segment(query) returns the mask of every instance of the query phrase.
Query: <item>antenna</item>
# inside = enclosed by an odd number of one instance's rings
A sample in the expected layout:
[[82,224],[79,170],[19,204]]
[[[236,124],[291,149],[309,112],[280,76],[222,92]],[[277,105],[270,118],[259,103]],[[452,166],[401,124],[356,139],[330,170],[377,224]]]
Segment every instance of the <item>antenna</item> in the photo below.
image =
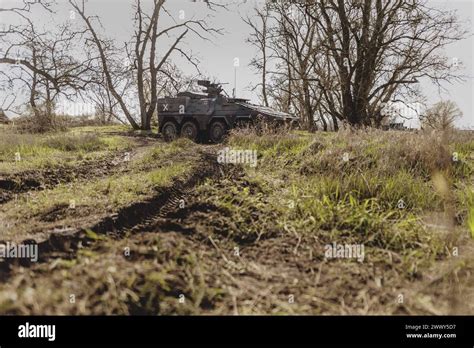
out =
[[237,78],[237,68],[238,67],[234,66],[234,83],[233,94],[233,98],[237,97],[236,96],[236,92]]

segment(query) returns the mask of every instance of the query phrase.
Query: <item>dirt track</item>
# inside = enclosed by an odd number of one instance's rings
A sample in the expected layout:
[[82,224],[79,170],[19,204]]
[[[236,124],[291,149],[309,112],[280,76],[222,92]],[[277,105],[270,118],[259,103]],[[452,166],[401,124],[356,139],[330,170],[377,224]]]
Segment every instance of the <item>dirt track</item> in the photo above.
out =
[[[50,233],[48,237],[38,243],[40,258],[39,262],[48,262],[52,259],[64,257],[69,258],[73,257],[78,248],[91,244],[91,239],[87,234],[87,230],[117,238],[129,233],[145,232],[153,229],[158,221],[162,221],[167,214],[178,211],[181,199],[197,185],[205,179],[216,175],[220,172],[214,155],[205,149],[194,157],[202,164],[185,180],[177,180],[171,187],[159,189],[155,196],[145,201],[137,202],[118,211],[111,216],[105,217],[89,225],[79,229],[71,229]],[[49,188],[61,183],[69,182],[73,180],[89,180],[93,178],[108,175],[118,171],[127,172],[126,162],[121,160],[126,152],[112,155],[100,162],[89,162],[79,167],[66,169],[58,168],[42,172],[30,172],[10,178],[4,180],[3,188],[12,195],[16,193],[26,193],[31,190]],[[68,206],[48,212],[40,218],[45,221],[55,221],[62,211],[67,211]],[[13,264],[20,262],[15,259],[8,259],[0,264],[4,280]],[[30,266],[29,262],[22,262],[21,266]],[[130,156],[135,156],[140,152],[135,150]],[[31,240],[26,240],[22,243],[31,243]]]
[[[217,164],[214,147],[202,147],[198,153],[190,154],[198,164],[195,169],[186,179],[176,181],[169,187],[158,191],[155,196],[145,201],[135,203],[122,209],[112,216],[106,217],[89,226],[79,229],[73,229],[49,234],[48,238],[38,243],[40,258],[37,263],[13,261],[1,262],[1,283],[16,282],[24,277],[22,269],[26,266],[32,278],[27,282],[33,285],[44,280],[43,269],[54,269],[58,261],[65,260],[73,260],[78,257],[78,251],[93,250],[103,247],[102,235],[107,236],[108,242],[105,244],[117,246],[125,241],[129,244],[143,246],[143,241],[154,235],[165,235],[164,239],[171,237],[172,244],[178,240],[185,243],[191,243],[193,250],[203,248],[215,253],[214,248],[207,243],[200,242],[193,242],[193,236],[188,242],[184,236],[187,229],[180,221],[180,216],[184,218],[191,212],[202,212],[204,207],[189,202],[196,187],[206,179],[215,179],[224,174],[225,169]],[[143,260],[141,253],[132,253],[128,260]],[[144,314],[143,309],[130,309],[131,314]],[[95,231],[92,237],[89,231]],[[23,243],[30,243],[33,241],[27,240]],[[192,227],[188,231],[192,233]],[[183,208],[183,204],[188,208]]]
[[[78,251],[90,250],[102,253],[101,258],[110,258],[112,262],[117,263],[116,252],[125,246],[136,248],[126,260],[132,264],[126,263],[127,268],[157,257],[152,250],[155,238],[171,248],[179,249],[178,245],[186,245],[183,257],[191,250],[199,255],[202,276],[209,288],[222,287],[228,290],[228,297],[207,299],[205,295],[197,304],[200,311],[227,314],[267,313],[276,304],[276,311],[298,312],[332,312],[336,309],[331,303],[344,295],[339,288],[321,297],[321,293],[316,296],[318,285],[325,293],[328,283],[337,282],[337,272],[355,271],[354,276],[362,276],[358,267],[352,270],[345,265],[334,265],[330,269],[320,262],[315,263],[310,250],[305,248],[311,241],[292,238],[280,239],[265,238],[254,244],[259,237],[255,235],[245,239],[227,238],[232,222],[226,217],[226,213],[211,204],[202,201],[196,190],[205,179],[212,179],[212,185],[219,185],[222,178],[230,180],[239,186],[246,187],[248,183],[238,167],[218,165],[214,153],[215,149],[204,149],[195,159],[202,164],[184,181],[177,181],[170,187],[159,192],[149,200],[132,204],[111,217],[107,217],[86,228],[50,234],[49,238],[39,243],[40,261],[35,264],[2,264],[2,281],[17,283],[16,277],[25,277],[19,266],[29,267],[26,280],[39,289],[43,288],[44,269],[54,269],[59,260],[76,260]],[[128,307],[128,314],[151,314],[180,312],[179,306],[168,311],[156,307],[154,311],[135,304]],[[163,292],[168,296],[175,298],[183,294],[193,296],[179,280],[173,289]],[[290,297],[314,304],[304,307],[293,307],[287,302]],[[371,278],[370,270],[366,270],[358,290],[366,289],[366,281]],[[111,238],[104,249],[101,235]],[[59,281],[60,273],[53,273],[51,282]],[[59,313],[78,313],[61,307]],[[98,238],[89,236],[87,228],[98,234]],[[41,310],[52,311],[50,307]]]
[[[1,263],[0,302],[11,297],[20,296],[8,306],[0,309],[1,313],[24,314],[290,314],[424,314],[462,313],[462,309],[443,293],[439,298],[439,309],[435,309],[428,303],[411,302],[411,298],[429,290],[430,284],[441,281],[436,276],[437,269],[422,282],[410,282],[398,275],[396,255],[388,255],[394,267],[389,264],[336,261],[329,263],[323,259],[321,250],[325,242],[322,234],[300,235],[291,231],[269,230],[265,235],[253,234],[232,234],[238,227],[228,211],[211,203],[204,193],[207,185],[221,192],[234,188],[248,191],[253,195],[261,194],[261,188],[248,180],[240,166],[217,164],[216,156],[217,146],[199,146],[193,150],[179,155],[197,164],[191,174],[184,179],[175,180],[171,186],[160,189],[149,199],[132,203],[112,214],[98,215],[81,228],[58,231],[48,234],[39,244],[40,261],[35,264],[6,262]],[[61,219],[61,210],[43,215],[41,219]],[[262,211],[255,207],[252,216],[256,220],[267,218]],[[406,304],[401,306],[394,300],[401,292],[407,297]],[[96,162],[92,175],[101,176],[102,164]],[[110,170],[127,171],[127,164],[115,166]],[[73,294],[79,303],[70,304],[68,298]],[[446,261],[446,274],[452,274]],[[92,177],[85,175],[81,180],[87,180]]]
[[51,168],[25,171],[18,173],[3,175],[0,172],[0,205],[18,197],[18,195],[26,193],[32,190],[42,190],[50,188],[62,183],[67,183],[84,180],[83,181],[106,176],[122,171],[127,172],[127,161],[134,157],[139,156],[143,149],[153,143],[148,138],[137,138],[138,146],[131,150],[122,150],[108,154],[99,160],[85,160],[75,165],[56,166]]
[[[372,269],[365,267],[350,267],[346,264],[334,264],[328,268],[324,262],[313,258],[311,250],[316,254],[316,242],[304,239],[286,238],[273,239],[270,235],[256,243],[257,236],[251,236],[247,239],[229,238],[228,231],[233,227],[225,212],[210,204],[203,202],[196,190],[205,179],[211,179],[213,185],[220,185],[220,179],[227,179],[242,187],[248,184],[237,166],[219,166],[211,153],[205,151],[199,155],[200,166],[187,180],[175,182],[171,187],[159,192],[150,200],[136,203],[118,212],[113,218],[108,217],[88,227],[100,236],[91,238],[85,229],[52,234],[43,242],[39,243],[40,261],[35,264],[21,264],[30,270],[25,274],[18,265],[3,263],[2,281],[26,284],[43,292],[54,284],[61,287],[63,272],[55,270],[60,260],[76,260],[78,252],[97,252],[101,254],[99,264],[91,266],[88,262],[72,267],[84,277],[84,269],[95,268],[101,269],[99,273],[108,272],[102,268],[118,267],[125,275],[142,263],[163,258],[157,266],[163,268],[175,252],[178,259],[192,255],[198,256],[200,277],[210,289],[221,287],[227,290],[226,297],[208,295],[205,289],[198,299],[181,277],[175,280],[172,288],[160,289],[168,299],[155,303],[151,309],[146,307],[141,298],[138,303],[127,304],[126,314],[150,314],[193,313],[242,314],[278,312],[285,311],[289,313],[321,313],[330,312],[349,313],[356,309],[340,309],[334,303],[350,294],[353,301],[365,302],[351,296],[375,294],[379,291],[375,285],[370,283]],[[32,309],[34,313],[58,313],[80,314],[77,309],[59,306],[57,312],[50,307]],[[339,278],[338,272],[348,272],[359,279],[355,288],[350,289]],[[181,297],[192,298],[195,302],[192,310],[169,301]],[[118,253],[125,247],[133,249],[130,256],[124,257]],[[93,299],[96,295],[85,290],[78,296]],[[164,247],[161,255],[157,255],[154,249],[157,242]],[[88,303],[84,313],[93,313],[92,303]],[[290,298],[308,305],[293,306]],[[98,313],[113,314],[99,306]],[[143,273],[141,282],[146,282],[148,273]],[[107,267],[101,265],[102,259],[108,260]],[[108,236],[109,240],[104,242],[100,235]],[[45,277],[44,271],[53,270],[51,274]],[[367,311],[372,304],[366,302]],[[385,302],[389,295],[384,293]],[[44,284],[47,278],[51,284]],[[163,303],[170,307],[165,310]]]

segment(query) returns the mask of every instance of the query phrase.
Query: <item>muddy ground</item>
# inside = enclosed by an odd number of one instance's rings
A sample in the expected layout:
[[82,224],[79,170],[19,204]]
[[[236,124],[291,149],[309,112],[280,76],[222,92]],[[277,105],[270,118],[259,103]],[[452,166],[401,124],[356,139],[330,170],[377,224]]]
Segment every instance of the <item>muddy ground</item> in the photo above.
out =
[[[279,213],[256,208],[251,219],[269,224],[266,233],[235,233],[239,228],[228,209],[213,204],[212,192],[227,191],[232,188],[259,196],[263,189],[249,179],[242,166],[218,164],[216,158],[220,145],[194,145],[189,150],[177,156],[166,158],[157,166],[167,166],[183,160],[194,164],[190,173],[175,178],[170,185],[156,188],[152,195],[111,212],[75,209],[62,205],[33,217],[35,223],[30,225],[28,220],[19,222],[30,229],[27,233],[1,240],[39,244],[39,262],[31,262],[8,259],[0,263],[0,313],[5,314],[444,314],[473,313],[473,291],[462,291],[462,282],[471,282],[473,269],[472,258],[465,257],[465,267],[460,271],[453,270],[459,262],[447,258],[418,278],[402,277],[397,265],[401,263],[396,253],[386,252],[385,262],[370,259],[362,264],[354,260],[325,260],[321,252],[325,241],[322,235],[304,235],[280,230],[269,222]],[[60,184],[85,182],[112,174],[128,173],[131,163],[161,140],[141,139],[128,155],[123,151],[112,153],[99,161],[89,161],[73,167],[19,173],[0,177],[0,210],[11,200],[28,197],[30,192],[51,189]],[[472,255],[471,246],[467,244],[463,255]],[[122,160],[126,155],[131,157],[131,161]]]

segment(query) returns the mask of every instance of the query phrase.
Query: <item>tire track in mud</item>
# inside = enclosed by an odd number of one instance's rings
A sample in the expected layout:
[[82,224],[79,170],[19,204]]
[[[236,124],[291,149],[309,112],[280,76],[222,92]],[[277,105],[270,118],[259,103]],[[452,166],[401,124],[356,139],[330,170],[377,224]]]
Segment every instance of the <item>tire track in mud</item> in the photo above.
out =
[[119,150],[98,159],[85,160],[78,164],[74,165],[64,165],[43,169],[34,170],[34,169],[11,174],[4,174],[0,173],[0,206],[18,197],[18,195],[27,193],[33,190],[41,190],[50,189],[60,184],[65,184],[77,181],[99,178],[121,171],[125,173],[129,170],[128,165],[129,161],[140,154],[141,150],[153,144],[156,138],[146,137],[128,136],[136,140],[136,146],[130,149]]
[[[90,230],[99,235],[107,235],[117,238],[121,238],[128,232],[147,232],[147,226],[153,226],[157,218],[161,219],[176,208],[180,199],[206,179],[218,176],[223,172],[221,167],[217,162],[215,153],[210,150],[201,150],[196,161],[200,162],[194,171],[185,180],[181,179],[176,180],[170,187],[158,189],[158,193],[147,200],[132,204],[90,226],[79,229],[74,229],[51,233],[47,239],[38,243],[38,262],[34,263],[27,259],[6,259],[0,263],[0,282],[6,281],[12,273],[12,269],[16,266],[30,267],[38,263],[44,263],[54,259],[61,258],[70,259],[74,258],[79,248],[86,247],[96,242],[90,235]],[[24,240],[21,244],[31,244],[36,242],[30,240]]]
[[24,194],[34,190],[43,190],[53,188],[60,184],[69,183],[78,180],[86,180],[88,179],[102,177],[126,168],[127,161],[124,161],[128,154],[132,155],[133,150],[127,151],[124,150],[114,154],[98,160],[90,160],[74,166],[62,166],[39,170],[30,170],[5,176],[0,174],[0,205],[8,202],[14,199],[20,194]]

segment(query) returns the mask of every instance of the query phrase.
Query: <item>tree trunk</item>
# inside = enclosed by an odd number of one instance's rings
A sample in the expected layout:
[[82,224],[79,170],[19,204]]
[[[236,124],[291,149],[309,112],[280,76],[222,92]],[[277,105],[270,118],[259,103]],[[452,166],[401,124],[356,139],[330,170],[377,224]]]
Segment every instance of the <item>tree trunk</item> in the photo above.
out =
[[339,130],[338,121],[335,115],[332,115],[332,118],[334,130],[335,131],[337,132]]

